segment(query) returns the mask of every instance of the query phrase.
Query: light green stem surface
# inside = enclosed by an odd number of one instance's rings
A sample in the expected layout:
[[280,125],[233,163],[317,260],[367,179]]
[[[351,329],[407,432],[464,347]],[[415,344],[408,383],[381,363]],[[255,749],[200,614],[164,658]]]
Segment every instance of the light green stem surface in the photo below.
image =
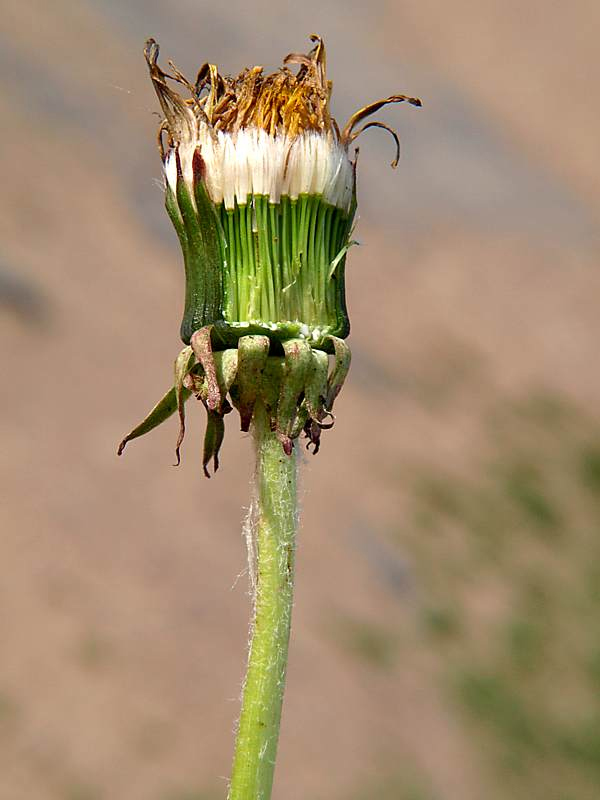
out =
[[293,595],[295,540],[297,521],[296,476],[296,449],[287,457],[274,433],[270,431],[269,422],[265,409],[256,405],[254,417],[254,435],[256,451],[256,496],[253,510],[251,559],[255,549],[255,610],[251,643],[228,800],[269,800],[271,795],[285,682]]

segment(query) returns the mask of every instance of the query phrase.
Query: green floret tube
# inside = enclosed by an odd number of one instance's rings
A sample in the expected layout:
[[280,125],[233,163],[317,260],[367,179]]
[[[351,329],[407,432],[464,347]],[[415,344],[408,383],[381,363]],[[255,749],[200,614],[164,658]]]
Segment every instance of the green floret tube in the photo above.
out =
[[302,195],[295,200],[285,196],[277,203],[271,203],[268,196],[250,195],[245,204],[236,204],[233,209],[220,208],[221,225],[225,241],[224,287],[224,320],[230,324],[251,323],[269,326],[292,322],[306,326],[310,335],[314,331],[345,337],[349,330],[345,299],[345,254],[348,247],[352,220],[350,215],[326,202],[318,195]]

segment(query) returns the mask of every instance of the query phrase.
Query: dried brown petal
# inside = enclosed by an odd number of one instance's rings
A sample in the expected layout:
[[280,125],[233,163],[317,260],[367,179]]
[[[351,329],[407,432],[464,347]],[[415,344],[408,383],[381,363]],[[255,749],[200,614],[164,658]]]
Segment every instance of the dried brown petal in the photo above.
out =
[[374,121],[367,123],[358,130],[352,132],[349,143],[353,142],[357,138],[366,130],[373,127],[381,128],[390,133],[394,140],[396,145],[396,155],[394,159],[391,163],[392,168],[396,168],[398,164],[400,156],[400,142],[399,137],[395,130],[386,124],[378,121]]
[[389,97],[372,103],[360,109],[351,116],[342,132],[341,137],[342,141],[347,144],[352,141],[352,133],[355,126],[362,120],[371,115],[386,105],[391,104],[406,102],[418,107],[422,106],[421,100],[404,95],[393,95]]

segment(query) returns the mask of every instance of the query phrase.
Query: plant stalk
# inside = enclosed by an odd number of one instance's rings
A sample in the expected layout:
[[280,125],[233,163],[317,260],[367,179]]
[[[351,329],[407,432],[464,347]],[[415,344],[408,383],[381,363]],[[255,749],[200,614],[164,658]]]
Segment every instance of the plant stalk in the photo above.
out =
[[250,519],[251,530],[249,547],[254,587],[254,614],[252,635],[229,792],[229,800],[269,800],[272,788],[286,675],[293,596],[295,538],[297,525],[296,450],[288,458],[274,433],[270,430],[269,419],[262,403],[255,406],[253,432],[256,451],[256,492]]

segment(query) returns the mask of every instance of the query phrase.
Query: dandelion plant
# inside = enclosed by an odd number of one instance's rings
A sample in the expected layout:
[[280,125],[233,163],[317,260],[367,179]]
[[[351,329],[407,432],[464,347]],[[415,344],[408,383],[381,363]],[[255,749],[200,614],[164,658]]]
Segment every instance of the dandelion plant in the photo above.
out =
[[352,237],[356,206],[356,152],[350,153],[354,141],[367,127],[383,127],[394,139],[398,161],[399,141],[395,131],[382,122],[366,120],[385,105],[404,102],[420,107],[420,100],[397,94],[369,104],[352,115],[342,130],[330,113],[331,82],[327,79],[325,46],[319,36],[313,35],[309,54],[288,54],[280,71],[267,75],[256,65],[233,77],[222,75],[214,64],[204,64],[192,83],[170,61],[170,73],[158,66],[159,45],[152,39],[146,43],[145,58],[164,117],[158,129],[158,143],[164,169],[165,205],[182,248],[185,271],[185,302],[180,334],[185,346],[175,361],[173,387],[119,445],[120,455],[129,441],[146,433],[177,412],[180,421],[175,453],[178,464],[185,431],[185,403],[192,395],[203,404],[207,415],[202,464],[206,477],[218,469],[225,415],[236,408],[242,431],[253,431],[256,460],[254,492],[246,527],[253,598],[252,632],[228,800],[268,800],[271,795],[286,671],[292,604],[296,528],[298,523],[296,484],[298,439],[303,435],[315,454],[319,448],[322,431],[334,425],[333,407],[350,367],[350,350],[345,342],[350,328],[345,298],[345,264]]

